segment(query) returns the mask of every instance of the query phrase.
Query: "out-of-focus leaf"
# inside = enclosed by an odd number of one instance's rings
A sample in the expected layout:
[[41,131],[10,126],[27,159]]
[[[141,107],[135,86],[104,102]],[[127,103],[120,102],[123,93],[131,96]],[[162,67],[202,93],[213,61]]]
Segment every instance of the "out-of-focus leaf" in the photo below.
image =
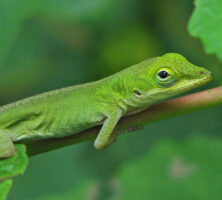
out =
[[[91,68],[88,60],[84,56],[85,52],[79,52],[79,48],[72,51],[68,50],[65,46],[61,44],[59,40],[45,30],[39,22],[34,21],[31,23],[27,23],[19,37],[10,53],[12,59],[10,59],[5,63],[6,68],[4,72],[1,73],[0,86],[0,92],[1,96],[0,101],[3,104],[33,95],[41,92],[83,82],[89,78],[91,74],[84,72]],[[79,46],[85,42],[87,47],[86,38],[81,39],[72,35],[79,42]],[[28,73],[28,77],[24,75]]]
[[0,183],[0,200],[5,200],[10,189],[12,184],[12,180],[6,180],[1,182]]
[[188,28],[192,36],[198,37],[201,39],[204,45],[205,49],[207,53],[213,53],[217,55],[222,62],[222,8],[222,1],[220,0],[196,0],[195,3],[196,8],[195,9],[190,20]]
[[119,192],[120,190],[118,182],[114,179],[102,180],[104,179],[96,180],[88,179],[78,184],[78,187],[76,187],[69,191],[57,193],[55,193],[51,195],[47,195],[43,197],[42,197],[38,200],[59,200],[66,199],[70,200],[77,199],[75,200],[90,199],[100,200],[105,199],[118,199]]
[[64,1],[56,0],[39,0],[37,4],[37,8],[40,12],[42,14],[47,17],[60,20],[65,19],[75,19],[76,21],[83,20],[89,20],[91,21],[97,19],[97,20],[102,19],[103,16],[108,12],[110,12],[113,5],[114,4],[118,3],[118,1],[110,0],[62,0]]
[[[18,0],[10,0],[12,1],[5,0],[1,0],[0,5],[0,64],[2,64],[4,57],[5,57],[16,40],[18,34],[22,27],[22,25],[27,13],[26,10],[28,4],[27,4],[26,0],[16,1]],[[4,67],[1,65],[0,68]]]
[[79,186],[70,191],[58,194],[58,193],[56,194],[48,195],[44,197],[40,198],[40,200],[60,200],[65,199],[70,200],[74,199],[78,200],[85,199],[96,199],[98,198],[94,198],[98,196],[100,191],[99,190],[99,185],[97,181],[93,181],[90,180],[83,182],[78,185]]
[[133,26],[127,27],[120,29],[109,31],[101,45],[99,54],[100,58],[100,62],[101,62],[99,71],[105,72],[107,74],[111,74],[121,70],[122,69],[142,61],[146,59],[151,57],[158,56],[160,52],[160,45],[152,33],[150,33],[143,27],[137,25]]
[[66,0],[62,1],[56,0],[41,0],[37,1],[33,0],[19,0],[21,1],[13,0],[1,0],[0,5],[0,59],[1,69],[5,65],[2,65],[5,58],[11,49],[15,42],[19,33],[23,26],[26,21],[34,17],[42,17],[46,19],[48,18],[50,19],[62,21],[68,21],[73,20],[73,24],[80,21],[86,21],[103,20],[105,15],[112,13],[112,9],[119,1],[107,0],[102,1],[100,0]]
[[180,200],[195,199],[210,200],[208,199],[220,200],[222,195],[222,190],[220,189],[222,186],[222,176],[221,172],[222,164],[221,160],[222,148],[222,142],[214,139],[208,138],[197,137],[181,142],[171,141],[165,140],[156,145],[142,158],[130,163],[122,167],[117,176],[122,190],[121,200],[127,199],[148,199],[163,200],[161,199],[170,200]]
[[16,146],[17,154],[9,158],[0,160],[0,179],[5,179],[9,177],[15,176],[19,174],[22,174],[26,168],[28,161],[27,154],[26,156],[25,146],[21,144],[17,145]]

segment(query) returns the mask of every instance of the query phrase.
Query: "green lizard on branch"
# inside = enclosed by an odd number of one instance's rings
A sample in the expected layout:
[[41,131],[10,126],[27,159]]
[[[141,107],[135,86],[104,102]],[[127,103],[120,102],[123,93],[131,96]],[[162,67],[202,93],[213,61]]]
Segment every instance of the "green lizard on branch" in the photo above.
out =
[[113,131],[118,122],[121,117],[137,113],[147,108],[161,100],[168,98],[204,84],[211,80],[213,74],[205,69],[192,64],[179,54],[173,53],[169,53],[160,57],[152,58],[130,67],[118,73],[98,81],[60,89],[41,94],[0,107],[0,158],[9,157],[16,153],[13,142],[20,141],[35,140],[39,140],[51,138],[59,138],[75,134],[92,127],[102,124],[102,127],[94,143],[95,149],[102,149],[115,141],[116,137]]

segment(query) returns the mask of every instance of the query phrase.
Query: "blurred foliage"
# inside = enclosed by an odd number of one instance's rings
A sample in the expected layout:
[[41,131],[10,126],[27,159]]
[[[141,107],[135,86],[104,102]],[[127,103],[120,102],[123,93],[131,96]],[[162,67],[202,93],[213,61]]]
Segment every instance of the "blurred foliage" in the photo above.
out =
[[[98,50],[101,56],[100,60],[100,64],[101,68],[98,70],[103,71],[102,75],[111,74],[119,71],[127,66],[131,66],[132,65],[148,58],[157,56],[160,51],[160,45],[157,41],[155,37],[151,34],[144,28],[137,25],[134,26],[121,28],[117,30],[112,30],[108,32],[99,49]],[[106,68],[106,74],[105,74],[103,69],[105,64]]]
[[68,200],[77,199],[97,199],[97,198],[99,195],[100,188],[98,182],[94,181],[87,180],[87,182],[79,183],[79,184],[78,188],[73,188],[71,191],[57,195],[54,194],[54,195],[47,196],[43,198],[40,198],[40,200],[59,200],[64,199]]
[[[0,81],[1,105],[18,99],[49,90],[99,79],[150,57],[162,55],[167,52],[177,52],[182,54],[195,64],[206,67],[214,73],[214,79],[207,87],[217,86],[222,80],[222,68],[215,55],[206,55],[200,42],[190,36],[187,30],[187,25],[193,10],[193,0],[187,0],[148,1],[124,0],[120,1],[114,0],[20,0],[0,0],[0,67],[1,77]],[[122,199],[131,198],[146,199],[148,195],[154,199],[163,198],[184,199],[190,198],[197,199],[218,199],[221,195],[218,188],[222,187],[219,170],[222,163],[219,158],[221,138],[221,116],[222,106],[152,124],[146,127],[141,131],[118,138],[118,142],[102,152],[93,149],[92,141],[58,150],[31,158],[25,174],[15,178],[9,199],[21,200],[26,199],[32,200],[83,199]],[[222,54],[217,51],[221,43],[220,32],[221,23],[218,17],[214,21],[214,16],[220,16],[219,0],[213,2],[197,0],[197,7],[192,17],[189,28],[193,35],[206,38],[204,42],[205,48],[213,47],[211,52]],[[185,177],[173,177],[168,168],[173,165],[181,167],[190,173]],[[11,183],[9,179],[0,184],[0,194],[5,195],[1,192],[3,187],[10,188]],[[215,11],[215,15],[205,15]],[[209,197],[210,193],[215,196]],[[212,27],[208,29],[207,24]]]
[[222,45],[221,41],[222,29],[221,23],[222,15],[221,9],[222,11],[222,1],[220,0],[216,0],[212,2],[211,0],[196,0],[195,2],[196,8],[192,15],[191,19],[189,23],[189,30],[192,35],[201,39],[204,45],[205,49],[207,53],[215,53],[219,58],[222,62]]
[[221,171],[222,163],[217,161],[220,159],[222,152],[222,142],[215,139],[204,138],[203,136],[192,138],[178,142],[166,140],[160,141],[141,158],[135,161],[127,163],[121,168],[117,177],[123,194],[118,198],[127,200],[134,199],[152,199],[159,200],[163,199],[167,200],[178,199],[182,200],[193,199],[198,199],[207,200],[212,199],[217,200],[221,199],[222,193],[220,189],[222,176],[220,172]]

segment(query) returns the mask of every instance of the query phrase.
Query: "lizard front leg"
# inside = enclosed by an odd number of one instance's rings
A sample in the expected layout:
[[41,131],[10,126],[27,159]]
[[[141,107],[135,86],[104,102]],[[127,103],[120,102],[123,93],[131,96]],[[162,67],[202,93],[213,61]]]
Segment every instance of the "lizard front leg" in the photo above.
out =
[[7,133],[8,132],[2,129],[0,129],[0,158],[6,158],[11,156],[15,154],[16,152],[16,150],[11,138],[10,137]]
[[115,127],[122,115],[122,112],[119,108],[118,110],[114,110],[107,114],[107,117],[103,124],[103,125],[94,143],[95,148],[99,150],[104,148],[110,144],[111,144],[111,135]]

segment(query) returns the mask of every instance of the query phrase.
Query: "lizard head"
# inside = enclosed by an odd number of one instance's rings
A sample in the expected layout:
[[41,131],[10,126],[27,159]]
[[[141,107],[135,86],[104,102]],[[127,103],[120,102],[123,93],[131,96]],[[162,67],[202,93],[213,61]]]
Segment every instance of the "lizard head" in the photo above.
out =
[[133,66],[134,76],[128,76],[130,84],[131,96],[131,102],[137,103],[141,105],[146,104],[148,105],[154,103],[163,99],[171,97],[202,85],[206,83],[212,79],[212,73],[204,68],[196,66],[192,64],[185,58],[182,55],[174,53],[169,53],[162,56],[147,60],[137,65]]

